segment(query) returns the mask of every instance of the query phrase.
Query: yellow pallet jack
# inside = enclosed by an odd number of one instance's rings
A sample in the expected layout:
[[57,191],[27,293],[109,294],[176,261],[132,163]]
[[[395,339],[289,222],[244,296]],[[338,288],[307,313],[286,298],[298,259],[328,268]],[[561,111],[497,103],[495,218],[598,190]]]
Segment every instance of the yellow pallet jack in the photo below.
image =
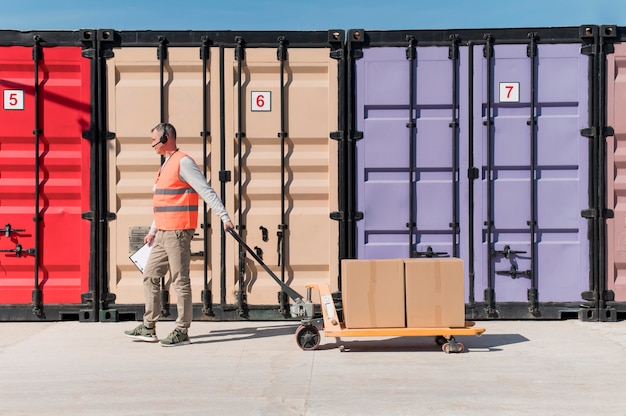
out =
[[[321,339],[320,329],[324,331],[325,336],[338,338],[349,337],[413,336],[432,336],[445,353],[462,353],[465,349],[463,343],[456,341],[455,336],[479,336],[486,332],[484,328],[476,327],[474,322],[466,321],[464,327],[400,328],[346,328],[345,323],[341,321],[337,309],[336,304],[328,284],[306,284],[307,293],[306,300],[296,291],[280,280],[263,261],[232,228],[229,232],[249,253],[274,280],[280,285],[283,291],[295,302],[289,306],[291,316],[301,318],[301,325],[296,329],[295,336],[297,345],[303,350],[308,351],[318,349]],[[314,316],[315,306],[311,299],[312,290],[317,290],[320,294],[322,318]],[[340,350],[345,350],[340,346]]]

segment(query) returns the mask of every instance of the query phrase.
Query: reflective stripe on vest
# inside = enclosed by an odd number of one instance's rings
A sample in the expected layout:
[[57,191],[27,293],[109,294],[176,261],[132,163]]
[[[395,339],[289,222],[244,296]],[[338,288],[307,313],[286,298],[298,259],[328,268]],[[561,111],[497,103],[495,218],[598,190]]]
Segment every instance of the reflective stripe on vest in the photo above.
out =
[[186,183],[179,180],[180,160],[187,155],[181,152],[177,151],[170,157],[155,178],[155,189],[153,199],[154,216],[156,228],[162,230],[170,230],[193,229],[197,228],[198,216],[198,194]]

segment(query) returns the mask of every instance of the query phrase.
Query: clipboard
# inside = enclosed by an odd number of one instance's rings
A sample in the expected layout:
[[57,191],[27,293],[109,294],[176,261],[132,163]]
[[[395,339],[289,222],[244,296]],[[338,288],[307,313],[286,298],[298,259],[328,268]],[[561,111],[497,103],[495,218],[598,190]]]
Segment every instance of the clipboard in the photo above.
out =
[[129,258],[133,264],[137,267],[139,271],[143,274],[148,259],[151,251],[153,247],[146,243],[136,251],[136,252],[129,256]]

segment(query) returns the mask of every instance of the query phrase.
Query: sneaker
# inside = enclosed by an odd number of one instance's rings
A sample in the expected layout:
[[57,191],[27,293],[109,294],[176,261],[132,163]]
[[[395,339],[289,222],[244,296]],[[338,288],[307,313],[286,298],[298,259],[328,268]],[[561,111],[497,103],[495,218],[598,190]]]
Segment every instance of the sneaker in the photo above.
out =
[[170,333],[167,338],[160,340],[160,344],[165,347],[172,347],[177,346],[186,345],[191,343],[187,333],[185,333],[178,329],[176,329]]
[[157,342],[158,340],[156,333],[155,328],[149,328],[142,324],[140,324],[135,328],[131,330],[124,331],[125,335],[135,340],[149,342]]

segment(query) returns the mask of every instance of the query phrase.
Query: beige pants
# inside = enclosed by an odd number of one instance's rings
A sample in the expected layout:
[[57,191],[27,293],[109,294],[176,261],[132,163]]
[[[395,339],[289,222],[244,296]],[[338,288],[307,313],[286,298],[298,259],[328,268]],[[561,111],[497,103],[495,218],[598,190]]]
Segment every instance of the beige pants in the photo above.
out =
[[161,287],[161,278],[170,270],[172,279],[171,284],[174,288],[177,296],[177,308],[178,316],[176,322],[176,327],[185,331],[190,327],[193,313],[191,295],[191,286],[189,273],[190,259],[190,244],[195,230],[157,231],[151,252],[144,270],[143,281],[145,300],[145,313],[143,319],[144,326],[154,327],[160,317],[161,307],[160,291]]

